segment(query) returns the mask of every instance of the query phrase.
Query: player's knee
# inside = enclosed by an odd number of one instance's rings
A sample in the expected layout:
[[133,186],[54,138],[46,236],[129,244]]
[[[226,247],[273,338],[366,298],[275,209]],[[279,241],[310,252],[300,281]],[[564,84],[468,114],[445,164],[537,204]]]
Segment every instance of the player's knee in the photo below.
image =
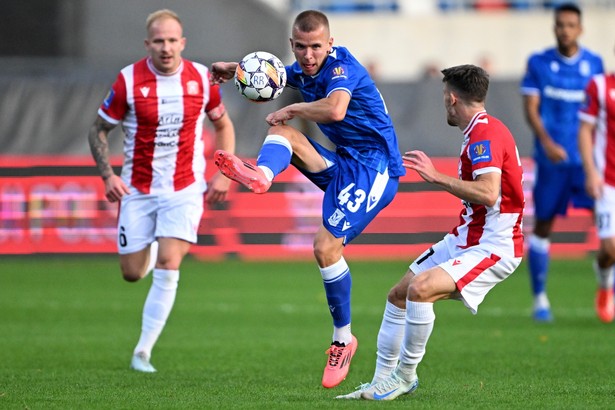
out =
[[162,254],[160,254],[158,258],[156,266],[161,269],[168,270],[178,270],[180,267],[182,259],[182,255],[174,255],[169,257]]
[[332,246],[332,244],[325,241],[315,241],[313,251],[315,257],[320,266],[326,267],[331,265],[339,261],[342,255],[337,246]]
[[431,295],[430,290],[425,281],[421,279],[420,275],[411,280],[407,290],[407,298],[412,301],[419,302],[428,300]]
[[135,282],[139,280],[145,276],[145,267],[136,266],[134,263],[122,262],[120,265],[123,279],[129,282]]
[[123,269],[122,268],[122,273],[123,279],[127,281],[128,282],[135,282],[141,279],[142,277],[141,272],[127,271]]
[[603,240],[601,246],[602,244],[602,249],[604,251],[599,253],[604,253],[605,259],[608,261],[604,264],[607,265],[609,264],[609,262],[615,261],[615,238],[608,238],[610,239]]
[[[317,242],[314,242],[313,247],[313,253],[316,259],[319,263],[319,265],[323,266],[322,262],[325,258],[327,253],[326,250],[325,246],[322,245]],[[326,263],[324,266],[327,266]]]
[[268,135],[278,135],[283,137],[291,141],[293,133],[297,131],[293,127],[286,125],[274,125],[276,126],[271,126],[268,131]]
[[389,292],[388,297],[388,301],[396,306],[400,307],[405,309],[405,305],[408,291],[407,287],[400,285],[402,284],[396,284]]

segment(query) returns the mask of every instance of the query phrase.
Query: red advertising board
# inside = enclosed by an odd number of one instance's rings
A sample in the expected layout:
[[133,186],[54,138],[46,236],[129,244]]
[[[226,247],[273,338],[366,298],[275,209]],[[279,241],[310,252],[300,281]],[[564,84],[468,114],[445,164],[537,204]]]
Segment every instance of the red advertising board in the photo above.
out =
[[[117,205],[106,201],[102,183],[91,159],[87,157],[0,157],[0,254],[75,253],[115,253]],[[320,208],[322,193],[291,167],[277,177],[270,191],[264,195],[255,195],[234,183],[227,202],[205,210],[199,229],[198,243],[191,249],[195,257],[211,259],[235,257],[245,259],[312,258],[312,238],[321,221]],[[457,223],[461,202],[451,195],[423,182],[416,174],[409,172],[401,181],[397,197],[344,252],[355,258],[378,258],[401,259],[415,257],[430,244],[438,240]],[[589,212],[572,210],[569,217],[556,222],[552,251],[569,256],[581,256],[597,247]],[[441,171],[453,175],[457,172],[456,158],[438,158],[433,161]],[[526,189],[527,202],[525,230],[531,225],[531,191]],[[531,162],[524,160],[528,187],[532,182]]]

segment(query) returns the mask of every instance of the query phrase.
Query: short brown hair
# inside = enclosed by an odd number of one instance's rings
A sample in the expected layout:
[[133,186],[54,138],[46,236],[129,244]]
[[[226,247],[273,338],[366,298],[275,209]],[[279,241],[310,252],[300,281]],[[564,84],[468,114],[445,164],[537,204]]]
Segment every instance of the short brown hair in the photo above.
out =
[[300,13],[295,19],[293,24],[293,28],[301,32],[308,33],[316,30],[320,27],[324,26],[329,31],[329,22],[327,16],[323,13],[319,11],[315,10],[308,10]]
[[467,101],[479,102],[481,103],[485,101],[489,85],[489,74],[482,68],[474,65],[468,64],[446,68],[441,71],[444,76],[442,81],[447,84],[458,93],[460,98]]

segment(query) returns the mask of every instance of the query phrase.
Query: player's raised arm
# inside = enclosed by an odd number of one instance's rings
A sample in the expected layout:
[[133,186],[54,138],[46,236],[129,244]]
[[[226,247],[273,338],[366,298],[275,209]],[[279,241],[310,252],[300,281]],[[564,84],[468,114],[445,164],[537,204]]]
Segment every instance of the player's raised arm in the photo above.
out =
[[212,64],[211,69],[211,75],[210,79],[213,84],[223,83],[230,80],[234,77],[238,62],[217,62]]
[[294,103],[268,115],[266,118],[267,123],[272,126],[283,124],[287,121],[296,117],[322,124],[337,122],[341,121],[345,118],[351,96],[348,92],[339,90],[332,93],[327,97],[311,102],[306,102]]
[[497,172],[491,172],[479,175],[475,180],[464,180],[441,173],[434,166],[430,158],[423,151],[416,150],[407,152],[403,155],[404,167],[414,170],[427,182],[437,185],[459,198],[472,203],[485,205],[490,207],[494,206],[499,196],[501,184],[501,174]]

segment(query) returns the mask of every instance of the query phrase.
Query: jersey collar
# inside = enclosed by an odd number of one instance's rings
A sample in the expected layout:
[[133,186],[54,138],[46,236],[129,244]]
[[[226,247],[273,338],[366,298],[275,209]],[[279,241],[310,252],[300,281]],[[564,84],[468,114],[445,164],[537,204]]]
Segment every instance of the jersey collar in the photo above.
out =
[[164,73],[156,69],[153,63],[152,62],[151,57],[147,57],[147,63],[148,67],[154,74],[162,76],[172,76],[182,71],[184,63],[183,58],[181,59],[180,64],[176,70],[174,72],[170,73]]

